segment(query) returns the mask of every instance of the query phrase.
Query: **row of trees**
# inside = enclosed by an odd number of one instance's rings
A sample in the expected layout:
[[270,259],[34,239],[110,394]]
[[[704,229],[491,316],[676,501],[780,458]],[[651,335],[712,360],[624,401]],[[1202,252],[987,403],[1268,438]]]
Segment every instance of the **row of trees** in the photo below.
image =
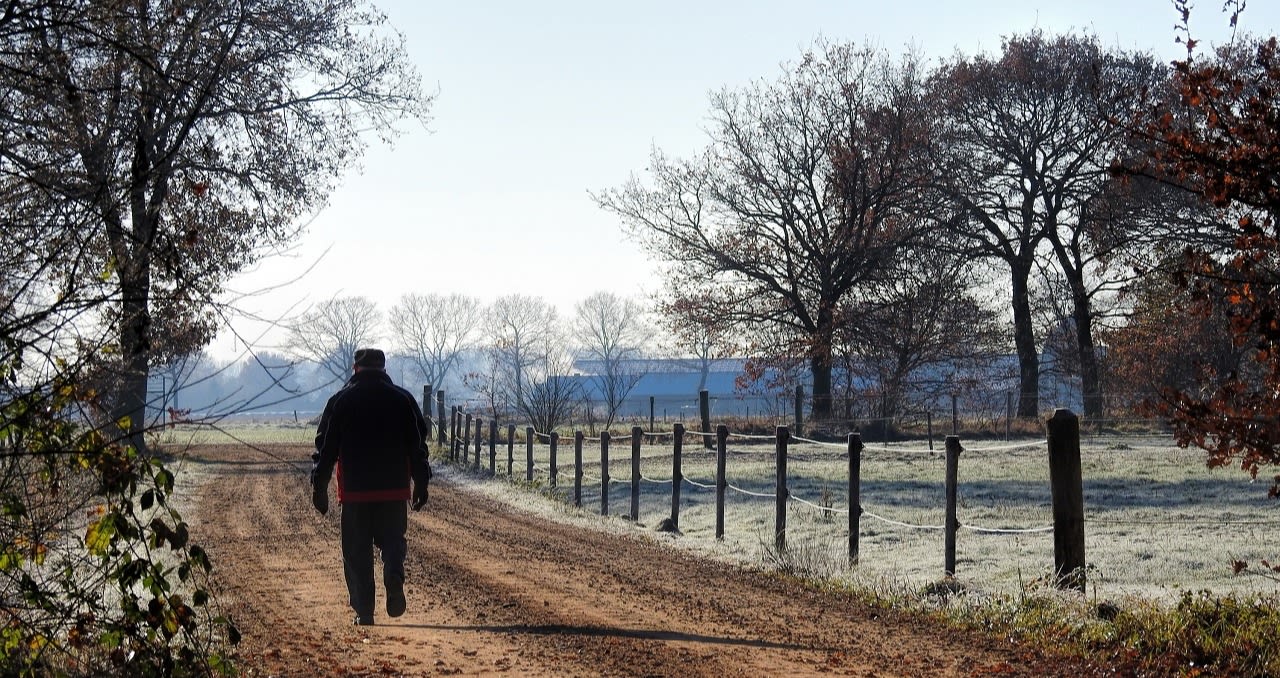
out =
[[[1103,417],[1104,390],[1150,395],[1162,387],[1186,388],[1195,382],[1197,363],[1227,370],[1245,355],[1221,323],[1168,322],[1187,247],[1212,258],[1234,247],[1222,210],[1180,181],[1176,169],[1154,162],[1169,144],[1155,126],[1196,125],[1178,92],[1186,76],[1143,53],[1102,48],[1094,37],[1036,33],[1006,38],[998,55],[956,56],[927,68],[915,53],[894,57],[879,49],[821,42],[778,79],[712,96],[708,147],[696,156],[677,160],[655,150],[646,177],[594,194],[601,207],[618,215],[629,233],[664,265],[655,323],[679,341],[665,349],[703,359],[750,355],[749,374],[806,372],[812,383],[814,417],[830,417],[834,397],[853,394],[855,380],[874,382],[888,413],[900,410],[908,379],[930,365],[960,365],[1011,352],[1018,356],[1018,415],[1038,417],[1045,353],[1081,383],[1085,416]],[[565,352],[527,350],[532,345],[588,346],[601,358],[604,400],[616,409],[619,356],[640,356],[639,341],[619,351],[602,325],[584,321],[581,308],[570,338],[530,333],[528,326],[555,327],[553,312],[495,304],[496,315],[476,313],[474,299],[409,296],[390,314],[395,336],[427,383],[441,384],[452,357],[485,327],[490,383],[470,382],[500,409],[529,407],[531,390],[571,371]],[[371,311],[334,299],[298,326],[324,329],[333,340],[317,343],[302,330],[291,341],[299,355],[331,364],[335,375],[344,373],[355,344],[338,329],[372,323]],[[1244,40],[1214,57],[1223,67],[1239,73]],[[626,328],[615,313],[607,322]]]
[[[880,50],[822,43],[778,79],[713,96],[706,149],[692,158],[672,159],[655,149],[647,177],[595,194],[600,206],[618,215],[637,242],[665,264],[668,307],[704,323],[729,324],[767,358],[807,357],[820,416],[840,336],[893,327],[896,345],[966,339],[918,321],[929,300],[950,297],[950,309],[980,308],[968,271],[982,267],[1005,276],[998,288],[1013,322],[1011,335],[1020,366],[1019,415],[1037,416],[1040,369],[1034,318],[1037,307],[1069,319],[1087,416],[1100,416],[1105,374],[1134,390],[1161,395],[1144,403],[1171,420],[1181,443],[1206,448],[1211,466],[1237,462],[1251,475],[1280,462],[1280,78],[1278,39],[1239,35],[1206,55],[1189,31],[1190,3],[1175,0],[1186,56],[1166,67],[1143,53],[1102,48],[1092,36],[1028,34],[1006,38],[998,55],[955,56],[927,69],[913,53],[894,59]],[[1246,6],[1242,0],[1228,0],[1223,7],[1233,28]],[[883,312],[902,323],[872,321]]]
[[645,371],[643,359],[653,354],[656,327],[638,301],[607,292],[596,292],[577,303],[572,318],[562,320],[556,307],[541,298],[519,295],[502,296],[489,305],[462,294],[406,294],[386,314],[366,297],[339,297],[322,302],[293,324],[287,343],[289,351],[299,360],[321,365],[334,381],[341,382],[349,376],[355,350],[365,345],[385,345],[410,366],[412,379],[438,387],[463,386],[480,396],[492,413],[516,413],[546,430],[565,420],[569,409],[584,397],[575,381],[562,378],[576,373],[575,361],[589,361],[592,366],[590,378],[604,411],[606,428]]
[[646,176],[594,194],[601,207],[618,215],[634,240],[664,263],[667,304],[697,323],[727,325],[747,339],[752,354],[776,361],[803,355],[812,374],[816,415],[825,416],[840,356],[868,350],[890,353],[903,367],[884,376],[884,384],[909,371],[912,360],[960,348],[1014,346],[1020,369],[1019,416],[1038,417],[1043,330],[1069,318],[1075,367],[1083,385],[1085,415],[1101,416],[1103,379],[1099,334],[1115,324],[1106,322],[1133,309],[1121,292],[1141,288],[1140,274],[1160,269],[1187,244],[1225,245],[1214,210],[1154,172],[1117,173],[1114,168],[1151,155],[1153,139],[1137,133],[1158,110],[1178,115],[1174,73],[1147,54],[1102,48],[1093,36],[1030,34],[1006,38],[998,55],[955,56],[929,68],[916,53],[895,57],[875,48],[821,42],[777,79],[712,96],[707,148],[693,157],[676,159],[655,150]]
[[[476,298],[458,294],[406,294],[386,312],[365,296],[336,297],[318,304],[293,323],[282,355],[259,353],[240,366],[175,364],[168,382],[189,403],[224,401],[217,407],[195,405],[202,411],[267,410],[291,407],[312,410],[349,375],[353,354],[361,345],[380,345],[392,352],[388,368],[399,382],[444,388],[454,397],[483,402],[477,410],[493,417],[515,414],[543,430],[555,429],[581,404],[590,418],[608,428],[642,377],[653,372],[695,373],[700,377],[688,396],[705,387],[712,371],[729,358],[738,365],[746,342],[727,324],[700,321],[682,301],[651,303],[599,291],[578,302],[567,319],[542,298],[508,294],[485,306]],[[937,388],[961,388],[957,373],[967,380],[993,362],[1001,347],[992,312],[971,299],[952,297],[955,288],[946,283],[964,275],[963,271],[932,268],[921,266],[922,278],[883,287],[891,295],[881,313],[871,315],[872,326],[840,330],[833,352],[839,365],[837,391],[846,403],[873,395],[881,416],[896,416],[917,396],[923,401],[939,395],[907,380],[920,377],[922,367],[939,366]],[[798,361],[750,360],[735,380],[738,391],[762,394],[787,394],[809,377]],[[937,327],[925,340],[917,340],[916,327]],[[946,287],[917,300],[921,288]],[[978,341],[949,342],[961,338]]]

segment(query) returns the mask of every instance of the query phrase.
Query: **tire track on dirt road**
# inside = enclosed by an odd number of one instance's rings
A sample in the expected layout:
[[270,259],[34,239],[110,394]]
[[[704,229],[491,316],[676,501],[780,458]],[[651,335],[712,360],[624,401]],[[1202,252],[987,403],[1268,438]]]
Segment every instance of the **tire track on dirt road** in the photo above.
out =
[[309,447],[273,447],[274,460],[244,447],[195,448],[189,456],[204,478],[193,526],[214,559],[220,599],[240,623],[246,639],[238,657],[250,675],[331,675],[709,676],[818,675],[891,676],[1087,676],[1096,673],[1079,663],[1041,655],[977,634],[946,628],[921,616],[868,607],[849,595],[820,591],[791,580],[698,558],[641,536],[622,536],[545,520],[443,482],[433,482],[429,507],[410,516],[407,574],[408,613],[393,620],[380,614],[374,627],[351,627],[338,550],[338,507],[322,518],[310,507],[303,469]]

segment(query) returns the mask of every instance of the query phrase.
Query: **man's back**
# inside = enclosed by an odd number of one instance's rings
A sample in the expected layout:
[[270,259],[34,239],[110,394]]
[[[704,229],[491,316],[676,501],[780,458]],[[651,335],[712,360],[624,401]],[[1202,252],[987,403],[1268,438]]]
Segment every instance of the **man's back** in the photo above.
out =
[[395,385],[382,370],[364,370],[354,375],[347,385],[330,399],[317,434],[321,468],[328,469],[337,463],[339,482],[339,498],[344,501],[408,500],[411,475],[424,473],[426,425],[411,393]]

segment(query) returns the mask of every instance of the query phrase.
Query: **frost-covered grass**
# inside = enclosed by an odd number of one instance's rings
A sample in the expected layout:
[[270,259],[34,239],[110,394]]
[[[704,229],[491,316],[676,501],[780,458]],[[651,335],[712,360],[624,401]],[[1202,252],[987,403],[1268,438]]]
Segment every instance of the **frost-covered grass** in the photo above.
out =
[[157,430],[151,434],[151,443],[166,447],[175,448],[201,444],[276,444],[313,443],[316,428],[314,424],[305,420],[296,421],[270,420],[253,421],[247,420],[226,420],[218,422],[183,423]]
[[[944,482],[945,462],[940,443],[932,452],[924,442],[867,446],[861,464],[863,514],[859,526],[859,563],[848,565],[848,458],[843,445],[791,445],[786,483],[793,500],[788,502],[786,535],[792,563],[773,550],[776,474],[772,442],[731,438],[728,456],[724,539],[715,540],[715,454],[694,443],[685,444],[678,537],[662,537],[681,547],[741,562],[796,566],[878,590],[918,590],[944,577],[944,531]],[[1086,437],[1082,441],[1089,595],[1096,599],[1143,598],[1173,602],[1185,591],[1209,590],[1216,594],[1275,593],[1276,584],[1265,578],[1233,575],[1232,561],[1277,560],[1276,528],[1280,526],[1280,504],[1267,498],[1266,489],[1238,469],[1207,469],[1199,452],[1180,449],[1161,437]],[[969,591],[1014,595],[1048,579],[1053,567],[1053,533],[988,533],[967,528],[1033,529],[1052,525],[1047,452],[1044,440],[1023,440],[1020,448],[1004,442],[965,441],[959,464],[959,500],[956,579]],[[531,492],[524,481],[526,465],[524,443],[515,445],[512,467],[519,491],[506,483],[506,445],[497,447],[497,481],[461,473],[448,475],[492,492],[504,486],[502,500],[531,507],[553,496],[566,503],[573,500],[573,445],[562,439],[558,452],[557,492]],[[640,509],[634,526],[650,530],[671,513],[672,460],[669,440],[641,447]],[[631,513],[631,446],[616,439],[610,449],[608,507],[612,517]],[[598,522],[601,506],[599,442],[585,443],[581,509],[551,508],[560,517],[581,513]],[[549,487],[548,446],[534,445],[535,486]],[[488,470],[488,444],[482,448],[482,468]]]

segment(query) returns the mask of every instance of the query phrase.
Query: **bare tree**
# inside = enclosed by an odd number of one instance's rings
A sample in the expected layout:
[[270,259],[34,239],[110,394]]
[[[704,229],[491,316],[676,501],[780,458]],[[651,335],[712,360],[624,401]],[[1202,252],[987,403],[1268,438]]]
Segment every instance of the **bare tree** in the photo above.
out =
[[534,352],[540,357],[526,375],[527,386],[521,411],[536,430],[544,432],[554,431],[557,427],[569,421],[574,411],[582,402],[584,395],[579,381],[570,377],[573,366],[572,355],[566,350],[567,342],[555,330],[542,336],[543,346]]
[[702,300],[667,294],[658,302],[658,314],[666,320],[660,335],[667,338],[669,345],[663,348],[684,356],[684,361],[698,371],[699,376],[698,391],[704,390],[712,365],[718,360],[734,357],[739,350],[738,342],[733,339],[730,328],[716,321],[706,310],[711,305]]
[[[908,406],[909,382],[928,367],[947,369],[991,359],[1002,347],[1003,330],[990,304],[976,296],[985,283],[967,261],[938,248],[920,247],[901,259],[895,276],[881,285],[866,307],[845,314],[863,320],[842,326],[839,341],[847,378],[868,377],[880,395],[881,417],[894,417]],[[934,395],[926,391],[920,394],[928,398]]]
[[375,303],[364,296],[338,297],[322,302],[293,324],[287,343],[290,350],[297,358],[315,363],[320,366],[337,381],[345,381],[350,374],[356,350],[378,341],[381,314]]
[[1095,38],[1076,36],[1049,37],[1037,32],[1005,39],[998,59],[983,55],[958,59],[944,66],[934,79],[935,92],[947,109],[937,147],[942,152],[937,181],[947,199],[959,207],[959,214],[945,218],[951,234],[975,257],[1001,262],[1009,273],[1014,343],[1020,370],[1019,417],[1039,416],[1039,356],[1031,300],[1034,274],[1046,248],[1070,294],[1076,344],[1085,395],[1086,415],[1100,415],[1100,383],[1093,327],[1097,294],[1118,288],[1106,278],[1105,263],[1119,239],[1105,236],[1100,229],[1104,224],[1114,232],[1130,227],[1128,222],[1094,220],[1094,205],[1124,197],[1111,178],[1111,160],[1125,151],[1126,134],[1113,122],[1142,107],[1165,77],[1149,56],[1103,51]]
[[459,294],[446,295],[432,294],[406,294],[390,312],[389,321],[395,340],[399,347],[411,360],[427,383],[443,388],[465,351],[473,347],[478,340],[484,313],[482,305],[477,299]]
[[462,375],[462,384],[477,394],[488,409],[489,415],[496,421],[512,412],[514,407],[507,389],[507,381],[499,370],[499,351],[495,345],[488,345],[479,350],[476,368]]
[[882,277],[911,233],[900,227],[897,217],[911,205],[926,177],[922,151],[929,120],[914,55],[894,62],[880,50],[822,43],[773,84],[758,84],[740,91],[724,91],[712,97],[708,150],[690,160],[673,161],[655,151],[650,163],[651,186],[634,179],[621,188],[595,194],[598,204],[620,216],[627,231],[657,258],[672,264],[665,269],[672,290],[710,305],[708,318],[731,326],[766,328],[759,336],[773,343],[759,352],[807,359],[813,381],[814,415],[820,419],[830,415],[832,346],[843,302]]
[[597,292],[580,301],[575,308],[574,332],[583,358],[593,365],[592,379],[604,400],[606,411],[605,429],[611,425],[623,403],[647,371],[642,362],[644,346],[648,343],[650,330],[644,319],[642,306],[637,302],[609,292]]
[[363,152],[363,129],[391,137],[395,121],[405,116],[425,120],[428,105],[398,36],[385,29],[382,17],[358,0],[260,0],[249,2],[69,0],[65,2],[9,3],[0,50],[0,83],[6,94],[0,106],[0,155],[6,181],[26,185],[25,197],[43,202],[51,213],[74,211],[84,218],[60,222],[55,240],[81,244],[70,252],[72,271],[103,288],[97,321],[114,330],[112,350],[92,353],[116,378],[109,393],[111,421],[130,421],[126,434],[140,448],[149,366],[204,346],[219,324],[219,300],[224,282],[300,233],[300,218],[322,206],[336,181]]
[[488,348],[497,383],[495,390],[503,395],[500,400],[519,411],[526,412],[529,405],[530,389],[544,377],[549,360],[547,352],[553,349],[562,349],[563,345],[556,332],[557,314],[555,308],[541,298],[515,294],[498,298],[490,307]]

